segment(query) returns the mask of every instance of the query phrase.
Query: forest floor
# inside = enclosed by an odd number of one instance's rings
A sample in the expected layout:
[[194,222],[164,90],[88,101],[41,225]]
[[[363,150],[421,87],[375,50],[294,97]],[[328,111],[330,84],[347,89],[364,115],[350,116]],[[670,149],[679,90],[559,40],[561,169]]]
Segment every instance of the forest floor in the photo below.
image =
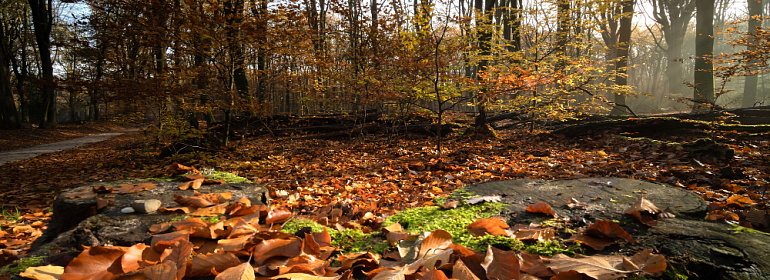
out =
[[[388,137],[384,135],[367,136],[343,140],[303,140],[265,135],[232,141],[229,149],[176,155],[165,158],[157,157],[162,145],[155,142],[153,133],[141,132],[128,133],[99,143],[3,165],[0,183],[0,199],[2,206],[0,249],[14,250],[22,254],[46,226],[53,200],[58,193],[87,182],[127,179],[143,179],[163,176],[165,167],[175,162],[204,169],[230,172],[267,186],[276,199],[272,204],[291,208],[295,214],[311,216],[327,207],[352,207],[360,213],[372,212],[376,215],[389,215],[406,208],[431,205],[434,198],[448,196],[453,190],[480,182],[528,177],[544,179],[591,177],[626,177],[664,183],[691,190],[711,202],[709,218],[734,220],[765,231],[770,224],[766,218],[748,221],[750,211],[767,212],[770,194],[766,194],[770,180],[770,144],[767,133],[754,134],[731,131],[704,131],[702,135],[675,132],[656,134],[653,141],[620,137],[610,132],[572,138],[549,131],[529,131],[522,127],[500,131],[496,139],[479,139],[453,134],[444,139],[441,156],[436,153],[435,138],[404,134]],[[56,130],[3,130],[0,147],[7,148],[6,142],[44,143],[116,129],[121,126],[107,124],[103,125],[70,126]],[[663,144],[659,141],[691,142],[704,136],[727,145],[735,151],[734,157],[727,159],[693,157],[682,145]]]

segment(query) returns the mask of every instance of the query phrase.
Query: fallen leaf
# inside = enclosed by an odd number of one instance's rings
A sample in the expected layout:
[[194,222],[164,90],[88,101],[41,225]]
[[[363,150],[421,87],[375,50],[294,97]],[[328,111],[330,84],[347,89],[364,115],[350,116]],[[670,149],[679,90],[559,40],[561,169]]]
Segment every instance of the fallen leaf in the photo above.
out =
[[290,239],[275,239],[263,240],[252,249],[253,257],[253,263],[258,266],[263,264],[263,262],[269,258],[276,256],[290,257],[295,257],[301,254],[301,250],[302,242],[297,238],[292,238]]
[[228,268],[218,275],[216,276],[215,280],[254,280],[255,278],[254,268],[247,262],[238,265],[233,267]]
[[490,217],[492,218],[480,219],[466,226],[467,230],[477,236],[483,236],[488,233],[491,235],[506,236],[509,234],[504,230],[510,228],[507,224],[498,218],[494,217]]
[[589,226],[586,231],[587,234],[597,237],[615,239],[623,239],[631,243],[636,243],[632,236],[615,223],[611,221],[605,220],[599,220],[590,225]]
[[746,196],[736,194],[729,197],[725,202],[727,206],[738,207],[744,207],[748,205],[756,203],[752,200],[752,199]]
[[479,280],[479,277],[478,277],[466,266],[462,260],[457,260],[453,266],[452,269],[452,276],[454,279],[463,280]]
[[270,211],[267,215],[265,222],[268,225],[276,223],[281,223],[289,219],[293,215],[291,211],[289,209],[283,208],[277,208],[270,210]]
[[488,245],[487,253],[485,258],[481,265],[486,271],[487,278],[491,280],[501,280],[518,279],[520,275],[520,266],[519,259],[513,251],[504,251]]
[[195,190],[200,189],[201,186],[204,180],[204,179],[200,178],[202,179],[196,179],[191,181],[185,182],[178,184],[178,189],[183,190],[191,189]]
[[205,276],[212,275],[212,270],[218,272],[241,264],[241,261],[233,254],[229,252],[222,252],[224,253],[208,254],[196,254],[192,259],[191,265],[192,265],[189,276]]
[[666,270],[667,264],[664,257],[662,255],[652,254],[652,249],[646,249],[636,254],[629,259],[624,257],[623,268],[627,270],[634,271],[641,271],[647,274],[654,276],[659,276]]
[[199,172],[196,168],[192,167],[185,166],[175,162],[170,165],[166,167],[166,171],[172,175],[177,175],[185,173],[199,173]]
[[64,272],[64,267],[49,265],[45,265],[47,266],[29,267],[24,271],[20,273],[19,276],[33,279],[42,280],[56,280],[60,279],[60,277]]
[[602,250],[608,246],[617,243],[616,241],[612,239],[589,236],[584,234],[576,234],[564,241],[571,242],[578,242],[586,245],[596,250]]
[[513,238],[524,241],[530,241],[534,240],[541,241],[550,241],[555,239],[555,231],[551,228],[544,228],[542,229],[520,229],[513,232],[511,236]]
[[114,246],[107,247],[103,246],[96,246],[84,250],[67,265],[63,273],[60,277],[61,280],[78,279],[108,279],[123,273],[120,261],[121,257],[125,252],[126,248],[122,247]]
[[544,202],[537,202],[537,203],[527,206],[525,210],[526,212],[533,213],[545,214],[551,216],[555,216],[555,215],[551,206]]
[[129,184],[124,184],[117,186],[119,187],[112,188],[112,193],[123,194],[134,193],[148,190],[156,188],[157,186],[155,183],[147,182],[143,183]]
[[490,196],[484,196],[466,199],[464,203],[472,205],[484,202],[500,202],[502,201],[502,197],[498,195],[494,195]]

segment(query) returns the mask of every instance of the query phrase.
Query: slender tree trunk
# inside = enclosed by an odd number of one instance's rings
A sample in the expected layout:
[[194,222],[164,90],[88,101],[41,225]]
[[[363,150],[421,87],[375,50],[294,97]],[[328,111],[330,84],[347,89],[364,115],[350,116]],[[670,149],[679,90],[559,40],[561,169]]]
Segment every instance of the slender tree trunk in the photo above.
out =
[[13,94],[11,90],[11,73],[9,68],[10,60],[10,55],[8,51],[8,46],[5,45],[6,39],[4,23],[0,20],[0,43],[3,43],[0,46],[0,112],[0,128],[18,128],[21,126],[20,117],[14,101]]
[[695,65],[693,98],[694,102],[693,112],[702,112],[709,111],[711,106],[713,106],[715,101],[714,82],[712,58],[713,53],[714,35],[713,29],[714,9],[714,0],[696,0],[696,9],[697,13],[696,18],[696,56]]
[[[750,17],[747,36],[748,35],[751,42],[746,50],[752,52],[756,51],[756,36],[757,30],[762,26],[763,6],[762,0],[747,0],[748,4],[748,9]],[[744,92],[742,102],[742,107],[752,107],[755,105],[757,94],[757,88],[758,78],[756,74],[745,77]],[[750,70],[755,71],[756,60],[750,60],[747,65]]]
[[28,0],[31,8],[32,14],[34,31],[40,57],[40,65],[42,73],[41,90],[44,101],[44,113],[41,119],[40,128],[53,127],[57,125],[56,114],[56,101],[55,86],[53,74],[53,63],[51,57],[51,48],[50,35],[53,22],[52,3],[53,0]]
[[[631,29],[635,0],[624,0],[622,4],[622,14],[620,18],[620,23],[618,37],[617,53],[616,72],[616,76],[615,81],[618,86],[628,86],[628,68],[627,70],[629,52],[631,41]],[[629,113],[626,107],[626,96],[624,92],[615,92],[614,97],[615,107],[611,113],[611,115],[625,115]]]

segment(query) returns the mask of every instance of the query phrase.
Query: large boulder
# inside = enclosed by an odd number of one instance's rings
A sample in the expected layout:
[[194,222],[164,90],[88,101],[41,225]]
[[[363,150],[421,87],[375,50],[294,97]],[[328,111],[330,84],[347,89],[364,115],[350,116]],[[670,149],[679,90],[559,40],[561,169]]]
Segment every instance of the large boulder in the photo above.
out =
[[[180,190],[178,186],[179,182],[150,182],[120,181],[115,182],[90,184],[70,190],[59,195],[54,202],[52,219],[44,234],[33,243],[31,251],[33,255],[49,256],[73,254],[82,250],[82,246],[108,245],[129,246],[139,243],[150,243],[151,236],[149,230],[152,225],[177,219],[184,214],[159,212],[147,213],[120,211],[128,207],[135,206],[142,201],[160,200],[161,207],[179,207],[173,196],[192,196],[194,190]],[[256,184],[246,183],[228,183],[230,184],[206,185],[195,191],[202,193],[232,193],[231,203],[241,198],[248,198],[252,204],[266,204],[270,200],[266,188]],[[89,193],[95,190],[109,188],[127,184],[139,184],[142,183],[153,183],[157,187],[133,193]]]
[[[465,189],[473,194],[483,196],[499,196],[507,206],[503,216],[508,218],[510,224],[523,223],[538,218],[535,214],[526,213],[526,207],[540,201],[550,204],[557,216],[576,221],[615,220],[639,242],[634,244],[613,245],[597,253],[606,254],[635,252],[644,249],[652,249],[665,255],[669,263],[692,273],[691,279],[770,279],[770,235],[754,231],[747,231],[723,221],[709,221],[704,219],[707,209],[707,202],[691,191],[656,183],[622,178],[581,178],[549,181],[534,179],[524,179],[490,182],[473,185]],[[676,218],[662,219],[653,227],[643,226],[624,213],[641,196],[662,209],[669,209],[676,213]],[[573,198],[588,205],[584,207],[570,208],[566,203]]]

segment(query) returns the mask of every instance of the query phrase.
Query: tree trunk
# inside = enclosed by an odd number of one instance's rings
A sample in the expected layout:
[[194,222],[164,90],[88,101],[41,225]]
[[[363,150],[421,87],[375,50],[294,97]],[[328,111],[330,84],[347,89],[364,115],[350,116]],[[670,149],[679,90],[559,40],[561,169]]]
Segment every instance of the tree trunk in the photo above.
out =
[[694,101],[693,112],[704,112],[709,111],[714,104],[715,100],[713,68],[712,60],[714,37],[713,27],[714,9],[714,0],[696,0],[696,9],[697,13],[696,18],[696,57],[695,64],[693,100]]
[[[747,0],[749,15],[750,16],[748,30],[747,34],[750,38],[750,42],[747,51],[752,52],[756,51],[757,31],[761,26],[762,22],[761,18],[763,15],[763,5],[762,0]],[[745,81],[744,92],[742,102],[742,107],[752,107],[755,105],[757,93],[757,86],[758,80],[756,74],[745,77]],[[747,66],[751,71],[755,71],[756,60],[749,61]]]
[[0,112],[0,128],[18,128],[21,126],[20,117],[14,101],[13,94],[11,90],[11,75],[9,67],[10,61],[10,55],[8,52],[8,46],[5,45],[6,39],[4,23],[0,20],[0,44],[0,64]]
[[53,22],[52,5],[52,0],[28,0],[31,8],[32,14],[34,31],[40,57],[40,66],[42,71],[41,90],[44,101],[43,113],[40,124],[41,128],[53,127],[57,125],[56,114],[56,103],[55,86],[53,74],[53,66],[50,47],[51,46],[50,35]]
[[[622,4],[622,14],[620,18],[620,24],[619,28],[617,49],[616,76],[615,81],[617,85],[622,86],[628,85],[627,69],[631,39],[631,28],[635,1],[631,0],[624,0]],[[616,92],[614,95],[615,106],[611,114],[616,116],[629,114],[628,109],[626,106],[626,95],[622,92]]]

